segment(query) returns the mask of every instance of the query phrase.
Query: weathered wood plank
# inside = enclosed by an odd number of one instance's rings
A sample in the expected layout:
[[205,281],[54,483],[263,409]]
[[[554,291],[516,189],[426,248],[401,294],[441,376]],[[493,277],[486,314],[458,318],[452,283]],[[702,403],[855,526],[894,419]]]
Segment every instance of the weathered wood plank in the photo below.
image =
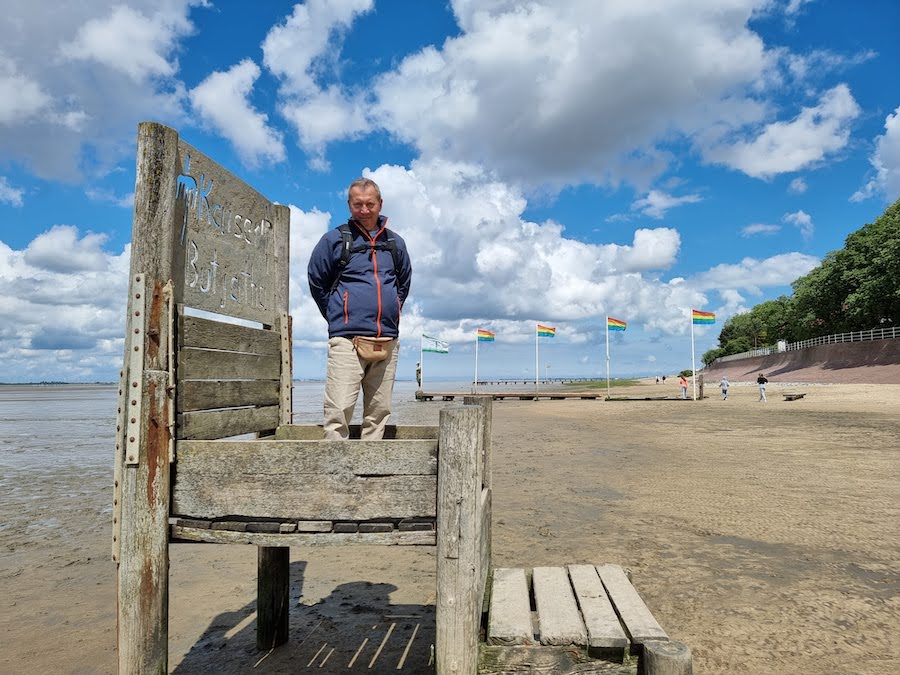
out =
[[487,643],[491,645],[525,645],[534,643],[531,619],[531,610],[528,586],[524,568],[495,568],[493,572],[488,625]]
[[477,478],[482,453],[484,413],[479,406],[455,406],[440,411],[440,421],[437,524],[438,533],[435,662],[437,672],[459,675],[476,675],[478,635],[483,597],[478,597],[478,574],[479,558],[477,530],[479,526],[478,509],[481,485]]
[[211,380],[189,380],[181,382],[177,385],[177,405],[179,411],[184,412],[250,406],[270,406],[279,404],[279,383],[274,380],[243,380],[233,381]]
[[623,657],[628,644],[628,640],[594,566],[590,565],[568,565],[568,571],[588,634],[588,645],[595,648],[610,649],[622,649]]
[[[385,425],[384,440],[393,440],[438,439],[438,427],[425,425],[409,425],[405,426]],[[289,424],[279,426],[276,432],[276,440],[321,440],[325,437],[322,425],[312,425]],[[361,429],[360,425],[350,425],[350,439],[359,439]]]
[[435,476],[421,476],[349,477],[335,474],[301,474],[285,480],[273,480],[271,476],[255,475],[216,481],[209,477],[184,477],[179,468],[173,491],[173,513],[183,517],[206,518],[221,518],[232,514],[252,518],[360,520],[413,517],[433,517],[435,513]]
[[269,479],[289,480],[288,476],[311,473],[340,474],[348,476],[435,475],[437,471],[437,441],[433,439],[388,441],[384,440],[364,441],[298,441],[259,439],[241,440],[184,440],[177,443],[179,474],[194,472],[201,476],[218,477],[236,476],[244,477],[250,474],[263,474]]
[[195,348],[265,355],[280,355],[281,339],[278,332],[261,328],[239,325],[197,316],[183,315],[181,319],[181,326],[179,334],[181,348]]
[[634,644],[641,644],[649,640],[667,640],[668,636],[656,620],[627,577],[623,569],[617,565],[605,564],[596,568],[606,590]]
[[270,430],[277,428],[279,419],[279,407],[276,405],[257,408],[238,408],[215,411],[204,411],[188,412],[178,415],[176,437],[180,439],[216,439]]
[[178,355],[178,381],[194,379],[203,380],[215,379],[226,380],[273,380],[280,381],[281,372],[280,367],[281,359],[280,354],[272,355],[262,355],[192,348],[182,348]]
[[539,633],[541,645],[587,645],[587,632],[576,602],[566,569],[561,567],[534,567],[532,575],[532,581],[536,606],[540,619]]
[[185,541],[227,544],[246,544],[262,546],[334,546],[359,545],[435,546],[436,542],[436,535],[434,531],[424,531],[402,532],[397,530],[383,533],[293,533],[275,534],[189,528],[173,525],[171,529],[171,538],[176,541]]
[[481,644],[479,648],[479,658],[478,671],[479,675],[571,675],[637,675],[637,660],[625,664],[602,661],[590,657],[583,648],[573,646],[563,647],[541,646],[524,646],[506,647]]

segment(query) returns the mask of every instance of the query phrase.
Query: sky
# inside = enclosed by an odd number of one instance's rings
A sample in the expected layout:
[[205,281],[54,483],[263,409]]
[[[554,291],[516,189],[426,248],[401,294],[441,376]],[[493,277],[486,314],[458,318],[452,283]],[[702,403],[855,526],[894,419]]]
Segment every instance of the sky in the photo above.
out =
[[[50,13],[40,3],[6,0],[0,23],[0,382],[115,381],[121,369],[134,188],[137,124],[145,119],[174,127],[183,139],[291,212],[291,309],[296,380],[324,377],[327,328],[308,293],[305,266],[320,235],[347,220],[346,188],[359,175],[379,183],[390,227],[406,240],[413,263],[413,286],[402,315],[399,378],[412,379],[423,333],[450,343],[449,354],[424,354],[426,381],[473,378],[476,329],[493,331],[497,340],[478,346],[478,377],[606,377],[654,376],[702,365],[701,354],[714,347],[725,319],[792,291],[790,285],[900,196],[899,3],[894,0],[530,0],[317,0],[255,3],[206,0],[88,0],[58,2]],[[716,313],[716,325],[690,327],[690,309]],[[626,332],[606,333],[607,315],[628,323]],[[535,341],[536,323],[556,328],[556,336]]]

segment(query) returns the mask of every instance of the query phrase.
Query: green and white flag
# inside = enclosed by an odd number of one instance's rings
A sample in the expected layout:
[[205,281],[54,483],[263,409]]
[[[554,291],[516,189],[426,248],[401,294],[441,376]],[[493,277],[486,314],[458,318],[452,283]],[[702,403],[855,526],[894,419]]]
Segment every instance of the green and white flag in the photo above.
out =
[[422,337],[422,352],[449,353],[449,343],[423,334]]

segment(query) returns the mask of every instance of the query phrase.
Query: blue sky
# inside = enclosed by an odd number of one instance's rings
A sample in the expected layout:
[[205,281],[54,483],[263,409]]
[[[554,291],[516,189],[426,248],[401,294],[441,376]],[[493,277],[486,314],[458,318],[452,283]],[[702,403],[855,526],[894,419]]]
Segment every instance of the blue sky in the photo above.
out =
[[479,349],[479,377],[534,376],[536,322],[556,327],[556,338],[541,340],[539,369],[552,375],[605,376],[605,315],[627,321],[628,330],[609,336],[612,376],[671,374],[691,365],[690,308],[716,312],[718,324],[695,330],[696,357],[714,346],[724,319],[790,291],[790,284],[900,196],[899,4],[894,0],[660,0],[647,4],[620,0],[468,0],[438,1],[328,0],[252,3],[175,0],[62,2],[49,13],[37,3],[10,0],[0,26],[0,381],[113,381],[121,364],[138,122],[159,121],[293,213],[291,311],[294,318],[295,378],[316,378],[324,375],[326,328],[307,292],[305,274],[309,253],[321,234],[346,220],[346,185],[363,174],[380,183],[391,226],[406,239],[414,265],[413,289],[403,316],[400,377],[412,378],[422,332],[451,343],[449,355],[426,355],[427,379],[472,376],[476,328],[492,330],[498,338]]

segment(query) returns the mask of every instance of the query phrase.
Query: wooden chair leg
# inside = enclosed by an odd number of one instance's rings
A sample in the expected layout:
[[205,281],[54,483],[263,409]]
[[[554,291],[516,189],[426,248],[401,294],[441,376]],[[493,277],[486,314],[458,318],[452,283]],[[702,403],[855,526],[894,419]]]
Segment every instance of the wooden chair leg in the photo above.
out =
[[258,546],[257,648],[261,650],[269,650],[286,642],[288,638],[289,618],[289,585],[290,547]]

